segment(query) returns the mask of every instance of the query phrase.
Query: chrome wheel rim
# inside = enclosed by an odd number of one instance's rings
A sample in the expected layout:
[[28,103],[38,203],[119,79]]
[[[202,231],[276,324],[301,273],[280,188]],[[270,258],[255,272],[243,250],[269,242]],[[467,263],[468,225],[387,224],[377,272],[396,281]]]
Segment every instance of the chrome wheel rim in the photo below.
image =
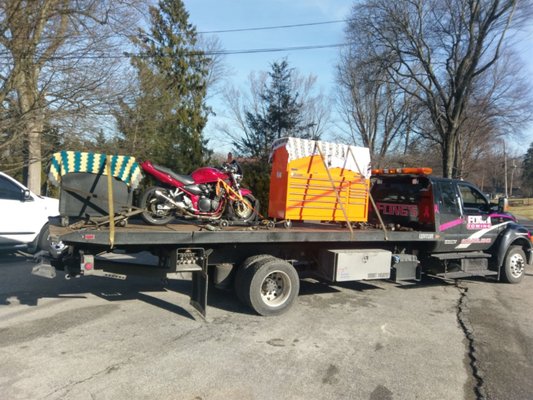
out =
[[523,257],[519,254],[514,254],[510,257],[509,261],[510,271],[511,275],[515,278],[519,278],[522,274],[524,269],[524,265],[525,263]]
[[264,303],[274,307],[283,305],[288,299],[292,289],[290,277],[283,271],[278,270],[272,272],[264,278],[261,287],[261,297]]

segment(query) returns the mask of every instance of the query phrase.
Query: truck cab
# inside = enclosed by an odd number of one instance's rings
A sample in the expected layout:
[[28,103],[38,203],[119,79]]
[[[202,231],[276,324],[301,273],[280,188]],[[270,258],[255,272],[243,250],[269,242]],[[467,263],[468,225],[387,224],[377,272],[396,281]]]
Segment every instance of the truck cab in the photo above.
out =
[[[474,264],[464,260],[478,257],[487,261],[480,263],[476,260],[476,265],[485,264],[488,269],[496,270],[505,261],[505,255],[512,246],[522,251],[527,263],[531,263],[531,238],[528,230],[518,224],[515,217],[505,211],[502,204],[492,205],[482,192],[474,185],[466,181],[431,176],[431,170],[424,168],[410,168],[406,169],[374,170],[371,194],[375,206],[369,209],[369,221],[376,224],[380,223],[392,230],[411,230],[431,233],[436,238],[431,248],[427,250],[427,257],[440,260],[454,260],[454,266],[465,272],[466,264]],[[451,264],[444,261],[444,267]]]

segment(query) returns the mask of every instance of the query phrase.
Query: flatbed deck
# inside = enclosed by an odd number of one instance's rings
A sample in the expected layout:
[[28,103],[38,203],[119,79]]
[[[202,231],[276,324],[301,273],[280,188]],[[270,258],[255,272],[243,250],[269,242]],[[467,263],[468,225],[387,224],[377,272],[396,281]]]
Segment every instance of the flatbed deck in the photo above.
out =
[[[375,228],[354,228],[352,232],[341,224],[313,223],[304,222],[296,223],[290,228],[279,227],[269,228],[265,226],[231,226],[223,228],[187,223],[174,223],[161,226],[148,225],[141,222],[133,221],[126,227],[115,227],[113,242],[115,246],[164,245],[192,245],[246,243],[343,242],[369,242],[384,241],[407,242],[425,242],[438,240],[439,236],[436,232],[406,231],[387,231]],[[95,228],[90,226],[75,230],[53,224],[50,228],[51,235],[60,238],[65,244],[77,244],[108,245],[110,241],[110,229],[106,227]]]

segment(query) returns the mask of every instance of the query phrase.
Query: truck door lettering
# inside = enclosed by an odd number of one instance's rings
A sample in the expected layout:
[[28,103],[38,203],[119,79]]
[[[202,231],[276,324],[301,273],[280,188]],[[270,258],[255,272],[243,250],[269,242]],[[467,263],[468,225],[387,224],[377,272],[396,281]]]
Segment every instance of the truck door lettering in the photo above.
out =
[[[483,235],[493,230],[496,230],[510,223],[510,220],[502,223],[494,225],[489,228],[477,231],[471,235],[467,238],[463,239],[459,245],[454,248],[459,249],[464,249],[469,248],[470,244],[477,243],[488,243],[484,241],[488,239],[481,239]],[[490,243],[490,237],[487,242]]]
[[492,225],[490,216],[484,218],[484,217],[480,215],[475,215],[477,216],[468,216],[467,219],[467,223],[466,228],[469,230],[477,230],[490,228]]
[[466,245],[473,244],[480,244],[491,243],[491,238],[467,238],[461,240],[461,244],[468,244]]

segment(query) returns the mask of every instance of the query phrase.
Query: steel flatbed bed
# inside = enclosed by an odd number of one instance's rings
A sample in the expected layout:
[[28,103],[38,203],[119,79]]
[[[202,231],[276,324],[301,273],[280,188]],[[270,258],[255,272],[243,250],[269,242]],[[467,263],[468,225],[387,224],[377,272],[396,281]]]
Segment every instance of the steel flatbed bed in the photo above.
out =
[[[340,224],[316,223],[294,223],[291,228],[278,227],[268,228],[264,226],[233,226],[222,228],[211,226],[183,223],[176,223],[159,226],[148,225],[141,222],[134,222],[125,227],[115,227],[113,246],[118,247],[129,246],[202,245],[217,244],[248,244],[315,243],[387,242],[432,242],[439,239],[440,235],[434,232],[411,231],[407,230],[394,231],[368,227],[350,229]],[[49,228],[51,235],[60,238],[65,244],[74,245],[90,245],[109,246],[111,233],[108,227],[87,227],[75,230],[65,227],[53,225]]]
[[[191,295],[191,304],[205,316],[208,280],[218,287],[227,288],[234,287],[239,297],[246,297],[246,288],[253,284],[254,271],[261,266],[276,271],[269,275],[281,279],[285,288],[289,285],[296,290],[288,292],[292,303],[297,292],[298,277],[312,277],[328,281],[356,279],[355,275],[361,279],[390,278],[391,255],[432,249],[440,238],[438,233],[409,230],[391,231],[361,224],[351,229],[344,224],[297,222],[290,227],[262,224],[254,226],[228,226],[223,228],[212,225],[178,222],[161,226],[148,225],[138,221],[130,221],[127,227],[113,227],[88,225],[77,230],[52,221],[50,231],[52,238],[58,239],[69,248],[68,252],[52,262],[55,268],[64,269],[68,276],[89,275],[99,275],[124,278],[127,274],[149,274],[163,277],[182,272],[192,272],[193,288]],[[159,267],[143,267],[132,265],[114,266],[104,265],[95,256],[102,253],[116,251],[130,253],[148,251],[159,258]],[[419,280],[420,272],[416,258],[410,255],[396,256],[396,270],[402,266],[403,270],[396,278]],[[342,272],[340,263],[323,258],[349,257],[346,262],[355,266],[362,262],[364,266]],[[259,304],[251,305],[254,310],[263,315],[278,313],[278,308],[264,307]],[[50,271],[41,265],[39,274],[46,276]],[[275,292],[275,280],[269,279],[269,287]]]

